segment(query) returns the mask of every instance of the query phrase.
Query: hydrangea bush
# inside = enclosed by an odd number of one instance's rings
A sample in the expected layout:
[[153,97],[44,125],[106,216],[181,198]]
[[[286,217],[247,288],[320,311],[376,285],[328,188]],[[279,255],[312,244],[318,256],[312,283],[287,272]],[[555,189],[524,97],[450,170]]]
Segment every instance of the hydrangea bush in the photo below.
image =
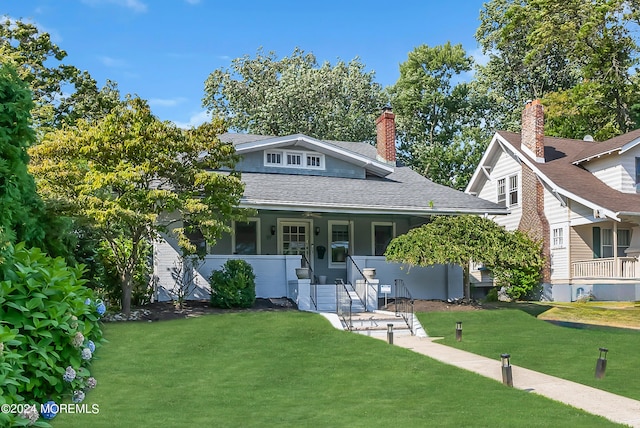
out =
[[[28,249],[21,243],[7,250],[6,261],[0,268],[0,379],[3,379],[0,404],[40,404],[52,399],[58,403],[68,399],[78,403],[84,399],[85,391],[96,387],[96,380],[90,376],[89,367],[94,353],[103,340],[99,320],[106,308],[103,303],[94,299],[93,292],[85,286],[82,277],[84,266],[71,267],[61,258],[50,258],[36,248]],[[23,415],[0,414],[0,426],[49,426],[32,412],[27,412]]]

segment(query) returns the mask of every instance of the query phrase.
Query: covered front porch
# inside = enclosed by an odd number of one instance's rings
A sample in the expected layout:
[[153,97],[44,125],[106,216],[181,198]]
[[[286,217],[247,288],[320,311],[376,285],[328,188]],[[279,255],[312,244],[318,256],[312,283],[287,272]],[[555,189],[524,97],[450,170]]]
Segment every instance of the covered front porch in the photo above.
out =
[[[429,267],[410,267],[395,263],[387,262],[384,256],[346,256],[345,268],[341,276],[321,279],[311,269],[309,278],[298,278],[295,271],[309,265],[302,255],[220,255],[210,254],[193,264],[193,286],[187,298],[196,299],[208,299],[211,291],[208,280],[213,271],[220,268],[228,259],[243,259],[252,265],[256,278],[256,297],[267,298],[275,298],[286,297],[296,302],[301,310],[336,312],[338,299],[336,280],[346,284],[350,284],[361,300],[365,310],[375,310],[386,294],[389,298],[395,297],[397,280],[401,281],[413,299],[448,299],[461,298],[463,293],[461,267],[449,265],[436,265]],[[154,268],[155,296],[158,301],[172,300],[180,283],[176,279],[177,268],[181,259],[177,249],[164,239],[154,245]],[[375,278],[365,279],[364,274],[375,268]]]
[[[565,248],[552,248],[552,277],[553,299],[561,301],[574,301],[584,298],[599,300],[640,300],[640,290],[640,228],[634,218],[623,222],[604,220],[599,222],[572,226],[570,230],[570,239]],[[564,275],[560,262],[565,256],[567,260],[567,269]]]

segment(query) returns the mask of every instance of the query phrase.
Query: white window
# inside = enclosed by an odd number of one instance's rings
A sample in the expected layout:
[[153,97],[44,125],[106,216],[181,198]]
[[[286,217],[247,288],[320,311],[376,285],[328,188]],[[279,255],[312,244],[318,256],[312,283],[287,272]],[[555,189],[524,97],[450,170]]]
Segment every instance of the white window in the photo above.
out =
[[564,243],[564,228],[554,228],[552,232],[552,248],[564,248],[565,244]]
[[[602,256],[604,258],[609,258],[614,257],[613,246],[614,246],[613,237],[613,229],[601,229]],[[617,232],[617,257],[625,257],[626,255],[625,251],[630,245],[631,231],[627,229],[619,229]]]
[[266,165],[282,165],[282,153],[280,152],[266,152],[266,154],[265,161]]
[[506,205],[506,178],[502,178],[497,180],[497,203],[500,204]]
[[319,153],[311,152],[285,151],[266,151],[264,160],[265,166],[274,166],[294,168],[321,169],[320,170],[325,169],[324,162],[324,155]]
[[286,165],[292,167],[299,167],[303,166],[302,162],[303,156],[303,154],[299,153],[291,153],[287,152],[286,155]]
[[307,167],[312,168],[310,167],[320,168],[322,167],[321,162],[321,156],[316,154],[307,154],[306,158],[306,163]]
[[519,188],[518,183],[518,175],[513,175],[509,177],[509,206],[513,206],[518,204],[518,192]]
[[352,223],[348,221],[328,221],[329,233],[329,245],[330,249],[329,262],[329,268],[344,268],[346,265],[346,256],[350,253],[350,249],[353,244],[352,239]]

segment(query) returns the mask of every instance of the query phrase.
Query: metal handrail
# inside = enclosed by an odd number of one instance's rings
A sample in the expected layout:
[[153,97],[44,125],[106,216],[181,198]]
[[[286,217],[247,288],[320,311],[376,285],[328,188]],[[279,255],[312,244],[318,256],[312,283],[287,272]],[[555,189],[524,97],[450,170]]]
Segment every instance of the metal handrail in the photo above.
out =
[[347,258],[351,263],[356,268],[360,275],[365,281],[364,298],[358,291],[357,286],[354,286],[354,290],[362,302],[366,312],[369,308],[367,307],[368,303],[368,293],[369,287],[373,288],[374,286],[369,281],[362,271],[351,256],[351,255],[347,254]]
[[401,316],[407,324],[411,332],[411,336],[415,334],[414,329],[414,301],[409,291],[405,285],[403,279],[395,279],[395,310],[396,316]]
[[310,298],[313,305],[317,311],[317,286],[314,275],[313,270],[310,263],[305,254],[302,254],[301,267],[305,267],[309,269],[310,287]]
[[339,317],[341,317],[348,330],[353,330],[352,315],[352,308],[353,302],[345,283],[342,279],[335,279],[336,287],[336,311]]

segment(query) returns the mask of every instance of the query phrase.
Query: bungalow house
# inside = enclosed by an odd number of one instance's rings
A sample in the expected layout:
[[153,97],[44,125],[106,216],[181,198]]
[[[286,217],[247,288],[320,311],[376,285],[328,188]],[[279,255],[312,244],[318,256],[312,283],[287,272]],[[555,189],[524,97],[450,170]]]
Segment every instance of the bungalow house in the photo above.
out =
[[[430,216],[465,214],[492,215],[507,214],[505,207],[432,182],[396,161],[394,113],[388,108],[383,111],[377,122],[377,142],[376,146],[363,142],[323,141],[300,134],[277,137],[229,133],[219,136],[221,141],[231,143],[241,158],[236,167],[241,173],[246,188],[240,206],[255,209],[257,214],[246,222],[236,222],[232,225],[233,233],[222,237],[213,245],[207,245],[207,256],[198,266],[196,278],[199,286],[191,297],[207,298],[209,291],[206,279],[229,258],[242,258],[251,264],[256,274],[256,297],[272,298],[287,297],[296,300],[301,308],[328,310],[336,306],[336,280],[355,286],[365,309],[376,308],[378,291],[394,293],[396,280],[402,280],[413,298],[436,299],[460,298],[463,292],[461,268],[453,266],[436,266],[410,269],[395,263],[388,263],[383,255],[388,244],[393,238],[427,222]],[[178,259],[175,242],[168,239],[155,244],[155,276],[159,300],[170,299],[175,283],[172,273]],[[376,280],[363,282],[363,275],[371,268],[376,269]],[[296,268],[309,268],[309,279],[296,277]]]
[[602,142],[595,142],[588,136],[581,140],[549,137],[544,135],[544,108],[537,100],[527,104],[523,112],[521,133],[499,131],[494,136],[465,191],[482,199],[495,202],[509,208],[510,215],[495,218],[496,222],[510,230],[521,229],[543,242],[543,251],[547,262],[543,274],[545,296],[556,301],[573,301],[583,296],[590,296],[598,300],[640,300],[640,194],[640,129]]

